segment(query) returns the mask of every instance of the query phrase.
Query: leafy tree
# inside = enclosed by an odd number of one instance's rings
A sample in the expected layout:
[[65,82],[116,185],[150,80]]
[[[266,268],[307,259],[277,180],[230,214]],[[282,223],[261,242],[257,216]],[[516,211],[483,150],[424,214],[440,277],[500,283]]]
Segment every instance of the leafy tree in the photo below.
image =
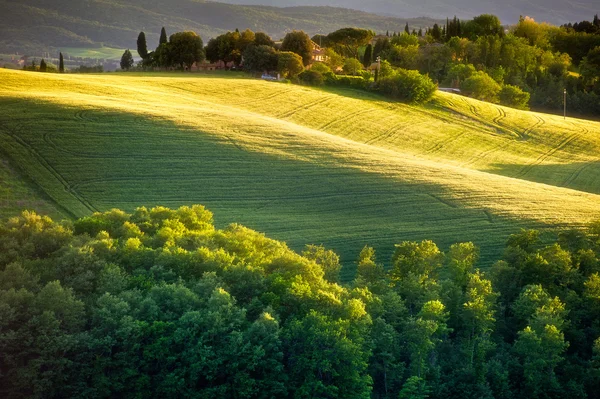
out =
[[345,74],[358,75],[361,70],[362,72],[363,66],[360,61],[354,58],[347,58],[344,62],[343,70]]
[[325,50],[325,63],[331,70],[335,71],[339,68],[343,66],[344,62],[344,60],[342,56],[341,56],[332,49],[330,48],[329,48]]
[[358,51],[359,47],[365,46],[371,41],[375,33],[369,30],[354,28],[343,28],[331,33],[327,37],[329,45],[335,48],[336,51],[346,57],[354,58],[358,59]]
[[129,49],[127,49],[122,56],[120,63],[121,69],[127,71],[133,67],[134,63],[133,55],[132,54]]
[[256,32],[255,35],[254,43],[256,46],[260,46],[264,45],[274,47],[275,43],[274,42],[271,38],[270,36],[263,32]]
[[402,33],[402,34],[392,39],[391,43],[394,45],[405,47],[412,46],[419,46],[419,41],[417,37],[410,34],[404,33]]
[[310,38],[307,34],[302,31],[294,31],[287,34],[284,39],[281,46],[281,52],[291,52],[296,54],[300,56],[304,66],[308,65],[312,60],[313,44]]
[[273,71],[277,70],[278,62],[278,56],[277,52],[273,47],[266,45],[249,45],[243,53],[244,59],[244,68],[249,71],[258,72]]
[[40,60],[40,64],[39,71],[42,72],[47,72],[47,65],[44,59],[42,58],[41,62]]
[[293,77],[297,75],[304,70],[304,67],[301,56],[293,52],[281,51],[278,56],[278,72],[285,76],[289,78]]
[[493,36],[497,36],[502,37],[504,34],[504,30],[498,17],[490,14],[483,14],[473,18],[471,21],[467,21],[462,28],[464,35],[472,40],[476,40],[478,37]]
[[521,90],[521,89],[515,86],[509,85],[504,85],[499,93],[499,100],[501,104],[515,108],[525,110],[529,110],[529,106],[530,94]]
[[341,268],[339,256],[331,250],[326,250],[322,245],[318,246],[314,245],[307,245],[302,254],[305,258],[312,260],[322,268],[324,272],[324,278],[331,282],[339,282],[339,275]]
[[498,102],[498,96],[501,90],[501,86],[493,79],[489,75],[482,71],[479,71],[463,81],[461,85],[461,89],[465,94],[480,100],[494,102]]
[[65,71],[64,64],[64,60],[62,52],[60,52],[59,55],[59,71],[60,73],[64,73]]
[[205,57],[202,39],[194,32],[189,31],[185,32],[181,32],[171,35],[169,42],[169,51],[173,63],[179,65],[181,69],[187,68],[190,69],[194,63],[198,63],[204,60]]
[[418,46],[413,45],[405,46],[406,47],[395,45],[385,54],[385,58],[393,65],[400,68],[414,70],[418,69],[421,54]]
[[141,58],[144,60],[148,57],[148,52],[145,34],[144,32],[140,32],[138,36],[137,43],[137,51]]
[[378,82],[378,89],[383,93],[393,98],[407,101],[415,103],[421,103],[425,102],[431,98],[437,89],[436,85],[429,77],[422,75],[417,71],[411,70],[399,69],[389,76],[383,76],[384,67],[382,61],[382,68]]

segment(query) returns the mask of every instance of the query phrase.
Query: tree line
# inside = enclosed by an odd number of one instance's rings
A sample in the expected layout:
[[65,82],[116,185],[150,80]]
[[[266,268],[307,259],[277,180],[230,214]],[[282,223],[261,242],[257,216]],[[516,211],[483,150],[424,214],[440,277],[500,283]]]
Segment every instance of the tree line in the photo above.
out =
[[198,206],[176,208],[137,208],[131,215],[118,210],[95,214],[72,222],[57,222],[29,211],[0,224],[0,395],[7,398],[64,397],[316,398],[599,398],[600,388],[600,222],[587,229],[561,232],[553,242],[542,243],[538,231],[524,230],[508,237],[503,257],[485,272],[478,269],[478,248],[471,243],[454,244],[444,253],[431,241],[397,243],[392,259],[382,264],[371,247],[363,247],[356,260],[356,279],[344,285],[339,282],[339,256],[322,246],[308,245],[300,255],[283,244],[237,224],[216,230],[211,212]]
[[[285,77],[305,84],[318,85],[324,84],[353,86],[377,90],[385,94],[395,93],[395,98],[427,100],[430,96],[413,93],[404,94],[403,90],[389,85],[390,80],[400,81],[402,76],[414,75],[414,70],[420,73],[421,92],[426,93],[433,84],[458,88],[465,94],[480,99],[522,109],[534,108],[550,111],[562,110],[563,90],[567,89],[569,110],[583,114],[600,115],[600,22],[597,16],[592,20],[556,27],[523,16],[516,25],[507,30],[496,16],[484,14],[464,22],[455,17],[444,24],[418,31],[406,25],[401,33],[377,35],[372,31],[355,28],[344,28],[326,35],[316,35],[311,38],[304,32],[294,31],[287,34],[281,43],[277,44],[266,34],[249,30],[229,32],[212,39],[202,49],[202,40],[191,32],[178,33],[173,43],[168,39],[163,27],[159,47],[153,52],[148,52],[144,32],[140,33],[138,40],[138,52],[142,58],[141,67],[153,67],[189,69],[193,63],[202,61],[219,62],[254,73],[263,72],[278,73]],[[313,61],[313,52],[315,43],[323,47],[320,61]],[[126,69],[133,67],[133,57],[127,56]],[[409,81],[403,88],[412,86]]]

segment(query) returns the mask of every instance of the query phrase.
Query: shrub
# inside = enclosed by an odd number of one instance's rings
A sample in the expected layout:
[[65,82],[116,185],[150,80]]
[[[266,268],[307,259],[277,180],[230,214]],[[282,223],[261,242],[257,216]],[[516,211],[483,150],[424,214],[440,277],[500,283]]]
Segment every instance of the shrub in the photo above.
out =
[[393,75],[380,78],[377,86],[379,91],[385,95],[396,99],[405,100],[415,103],[422,103],[430,99],[438,87],[428,76],[422,75],[417,71],[413,70],[398,69]]
[[343,71],[347,74],[358,75],[363,70],[363,66],[361,62],[358,60],[354,58],[347,58],[344,62]]
[[528,110],[529,106],[530,94],[520,89],[519,87],[510,85],[504,85],[501,90],[499,94],[499,99],[501,104],[515,108],[524,110]]
[[323,85],[325,80],[322,74],[316,71],[312,70],[306,70],[298,75],[299,81],[304,84],[311,86],[319,86]]
[[332,72],[331,68],[326,64],[322,62],[316,62],[314,63],[313,63],[310,69],[312,71],[317,72],[323,75],[329,72]]
[[461,89],[463,93],[469,96],[480,100],[492,102],[498,102],[498,95],[501,90],[501,86],[491,77],[483,71],[479,71],[464,81],[461,86]]

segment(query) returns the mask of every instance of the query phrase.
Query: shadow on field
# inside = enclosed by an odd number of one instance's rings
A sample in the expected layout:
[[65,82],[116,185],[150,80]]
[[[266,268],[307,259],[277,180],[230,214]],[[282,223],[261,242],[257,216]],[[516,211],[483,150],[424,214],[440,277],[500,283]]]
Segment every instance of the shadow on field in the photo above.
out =
[[311,159],[311,148],[293,148],[305,161],[245,150],[235,142],[235,136],[209,134],[154,117],[96,109],[65,107],[43,102],[0,98],[0,143],[11,159],[42,190],[56,202],[76,216],[117,208],[131,211],[137,207],[161,205],[172,207],[201,203],[214,213],[217,227],[236,222],[265,233],[270,237],[287,242],[296,251],[308,243],[323,244],[339,253],[344,264],[343,276],[347,281],[354,273],[354,261],[365,244],[375,247],[380,261],[389,263],[395,244],[407,240],[433,239],[444,251],[454,242],[472,241],[481,247],[481,266],[485,267],[499,259],[507,236],[524,226],[539,228],[549,227],[528,222],[505,219],[486,210],[466,208],[452,199],[452,194],[434,184],[415,184],[349,167],[324,166]]
[[495,164],[490,168],[484,171],[509,177],[561,187],[568,188],[594,194],[600,194],[600,162],[594,161],[592,162],[577,162],[566,164],[529,164],[525,165],[513,164]]

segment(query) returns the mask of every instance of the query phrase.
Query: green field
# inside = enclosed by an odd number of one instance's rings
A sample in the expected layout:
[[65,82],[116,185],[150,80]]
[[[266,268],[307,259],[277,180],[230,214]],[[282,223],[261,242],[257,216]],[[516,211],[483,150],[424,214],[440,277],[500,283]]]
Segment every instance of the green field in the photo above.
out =
[[[98,48],[64,48],[60,49],[65,56],[85,58],[93,58],[111,60],[120,60],[125,50],[116,48],[104,47],[100,47]],[[137,53],[134,51],[134,56],[137,57]]]
[[350,276],[354,258],[366,243],[380,250],[380,259],[387,262],[395,243],[406,240],[434,239],[443,249],[458,241],[475,241],[481,248],[484,267],[500,257],[506,236],[524,226],[545,230],[580,226],[600,217],[600,123],[515,110],[439,92],[429,105],[416,107],[393,102],[365,92],[346,90],[321,90],[249,79],[229,79],[221,75],[155,74],[52,75],[0,70],[0,144],[11,165],[33,183],[32,193],[53,199],[42,211],[56,205],[64,215],[79,216],[116,207],[130,211],[137,206],[203,204],[213,211],[218,227],[235,221],[287,242],[295,250],[308,243],[322,243],[340,254]]

